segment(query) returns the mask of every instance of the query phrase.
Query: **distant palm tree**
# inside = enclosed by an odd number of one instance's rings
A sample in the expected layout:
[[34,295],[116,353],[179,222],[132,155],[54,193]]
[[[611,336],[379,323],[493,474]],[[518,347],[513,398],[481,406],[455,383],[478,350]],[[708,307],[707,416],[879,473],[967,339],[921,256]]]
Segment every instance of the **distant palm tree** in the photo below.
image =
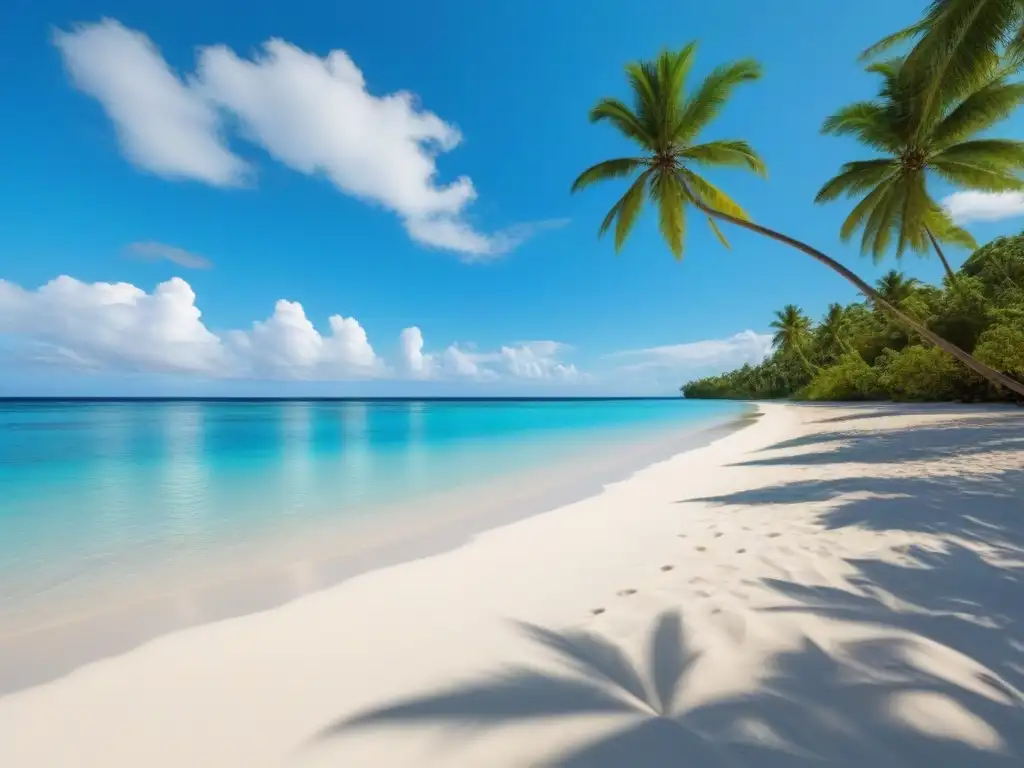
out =
[[800,308],[790,303],[783,310],[775,312],[776,318],[769,326],[776,331],[773,338],[773,345],[785,356],[797,357],[808,372],[813,375],[815,368],[806,357],[805,351],[810,341],[812,322]]
[[876,287],[879,293],[890,303],[900,307],[907,298],[909,298],[920,285],[920,281],[915,278],[908,278],[901,271],[891,270],[876,282]]
[[933,176],[963,188],[986,191],[1024,190],[1024,182],[1017,175],[1024,167],[1024,141],[976,137],[1007,116],[1024,100],[1024,83],[1007,82],[1007,73],[997,64],[959,92],[925,110],[917,108],[922,85],[909,75],[901,59],[873,64],[868,69],[883,76],[883,85],[878,99],[851,103],[828,118],[822,132],[839,136],[850,135],[882,157],[849,162],[820,189],[815,202],[830,202],[843,195],[860,199],[841,227],[840,236],[845,242],[858,230],[862,230],[861,251],[871,252],[877,262],[894,241],[897,259],[908,249],[922,254],[933,248],[954,288],[957,280],[939,243],[946,242],[973,249],[978,246],[970,234],[954,224],[946,210],[928,193],[927,180]]
[[854,351],[846,338],[848,329],[848,321],[844,307],[837,303],[831,303],[827,312],[817,329],[820,346],[825,353],[835,356],[844,353],[849,353]]
[[846,279],[878,306],[891,313],[899,322],[989,380],[1024,396],[1024,386],[949,343],[881,297],[874,288],[842,264],[812,246],[770,228],[754,223],[738,204],[693,169],[698,166],[740,166],[764,175],[764,163],[746,141],[723,140],[694,144],[695,137],[717,115],[737,85],[760,78],[760,66],[749,59],[716,68],[687,99],[684,95],[685,76],[692,65],[696,44],[691,43],[678,52],[664,52],[654,61],[631,63],[625,68],[635,102],[631,108],[618,99],[602,98],[589,113],[592,122],[607,121],[639,147],[642,154],[605,161],[585,170],[572,185],[573,193],[598,181],[629,177],[639,172],[622,198],[608,212],[599,230],[602,235],[615,222],[615,248],[620,249],[639,215],[645,194],[658,205],[661,232],[675,257],[682,258],[686,205],[703,212],[722,243],[726,242],[715,222],[724,221],[757,233],[801,251]]

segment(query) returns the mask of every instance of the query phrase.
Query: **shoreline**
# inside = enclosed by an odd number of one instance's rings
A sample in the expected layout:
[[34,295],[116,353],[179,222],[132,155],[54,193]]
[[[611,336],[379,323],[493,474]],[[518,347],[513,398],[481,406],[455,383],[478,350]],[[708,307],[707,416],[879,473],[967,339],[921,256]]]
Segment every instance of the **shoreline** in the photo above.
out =
[[647,466],[591,497],[478,534],[456,549],[368,572],[263,612],[167,634],[121,656],[89,664],[54,682],[0,697],[0,764],[62,766],[326,766],[346,765],[433,766],[663,766],[673,760],[705,765],[872,765],[1008,766],[1024,758],[1024,435],[1019,409],[995,407],[808,406],[772,403],[755,423],[703,446]]
[[232,557],[228,563],[207,564],[199,577],[176,570],[143,579],[148,586],[119,593],[101,609],[67,615],[89,597],[85,596],[43,607],[44,620],[0,627],[0,696],[55,680],[87,664],[117,656],[167,634],[274,609],[306,595],[331,588],[361,574],[441,554],[465,545],[485,532],[600,494],[607,485],[623,481],[651,464],[703,447],[756,421],[758,410],[752,406],[750,411],[731,418],[696,424],[691,428],[663,427],[641,437],[631,433],[622,450],[619,446],[567,453],[553,468],[527,467],[413,501],[386,503],[373,508],[366,515],[332,523],[324,522],[283,542],[271,538],[253,551]]

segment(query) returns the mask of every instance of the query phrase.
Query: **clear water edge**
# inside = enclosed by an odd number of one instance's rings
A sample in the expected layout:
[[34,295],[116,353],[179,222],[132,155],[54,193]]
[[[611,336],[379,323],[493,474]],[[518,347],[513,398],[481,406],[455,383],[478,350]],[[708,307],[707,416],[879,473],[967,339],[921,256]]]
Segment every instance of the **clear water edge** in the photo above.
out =
[[[503,482],[514,489],[531,470],[534,486],[542,469],[552,490],[585,476],[593,464],[601,472],[623,467],[622,447],[669,455],[681,438],[738,417],[749,408],[736,404],[671,401],[519,401],[475,403],[413,401],[380,405],[353,402],[0,404],[0,635],[72,619],[177,590],[183,592],[262,570],[288,571],[289,596],[324,587],[369,562],[366,555],[390,547],[394,552],[477,518],[494,521],[494,509],[515,514],[515,497],[487,511],[481,500]],[[543,507],[551,492],[522,500]],[[184,610],[201,621],[211,610]],[[582,467],[562,472],[575,460]]]

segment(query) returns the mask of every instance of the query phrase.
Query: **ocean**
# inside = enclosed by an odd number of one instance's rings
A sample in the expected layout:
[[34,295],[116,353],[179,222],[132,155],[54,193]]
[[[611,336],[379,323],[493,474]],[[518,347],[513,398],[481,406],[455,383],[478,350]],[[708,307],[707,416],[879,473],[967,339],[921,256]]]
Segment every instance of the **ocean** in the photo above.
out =
[[144,595],[150,583],[196,583],[207,573],[226,571],[258,552],[273,561],[276,542],[291,541],[290,557],[313,541],[323,551],[356,551],[351,540],[391,517],[429,530],[430,499],[457,499],[461,489],[478,489],[556,467],[602,452],[602,467],[613,466],[618,452],[647,441],[681,438],[739,418],[747,408],[737,403],[656,399],[646,400],[108,401],[0,401],[0,630],[34,619],[50,622],[63,611],[101,610],[112,600]]

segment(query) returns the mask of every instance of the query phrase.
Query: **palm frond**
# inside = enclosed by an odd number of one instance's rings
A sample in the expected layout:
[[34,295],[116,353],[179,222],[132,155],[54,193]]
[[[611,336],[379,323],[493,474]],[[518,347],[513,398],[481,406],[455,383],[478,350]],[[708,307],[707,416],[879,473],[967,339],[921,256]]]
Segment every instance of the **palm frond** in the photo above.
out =
[[[620,200],[616,204],[616,224],[614,245],[616,252],[620,251],[623,244],[634,226],[642,207],[644,196],[644,187],[653,171],[648,170],[641,174],[637,178]],[[602,234],[607,227],[603,225]]]
[[933,146],[946,147],[985,130],[1009,116],[1014,110],[1024,102],[1024,83],[1008,83],[1001,81],[995,81],[971,93],[937,125],[932,135]]
[[646,161],[642,158],[619,158],[598,163],[581,173],[573,183],[570,191],[574,193],[596,182],[627,176],[631,174],[637,169],[645,165]]
[[979,139],[959,143],[948,147],[930,158],[928,162],[947,161],[961,162],[980,165],[996,170],[1011,172],[1024,169],[1024,142],[1015,140],[991,139]]
[[956,160],[936,157],[930,161],[930,167],[934,168],[944,179],[953,184],[975,190],[989,192],[1017,191],[1024,188],[1024,183],[1015,175],[1005,170],[981,163]]
[[841,226],[840,235],[842,241],[846,242],[852,237],[853,233],[863,225],[864,221],[885,196],[893,181],[889,180],[880,184],[868,194],[857,204]]
[[591,110],[589,114],[589,120],[594,123],[604,121],[612,123],[622,134],[638,143],[645,148],[652,148],[654,144],[654,138],[635,113],[619,100],[610,98],[603,98]]
[[[927,193],[924,173],[919,173],[905,179],[903,184],[904,194],[895,227],[898,233],[896,252],[896,257],[900,258],[909,247],[912,251],[921,252],[927,250],[928,246],[924,225],[926,218],[935,205]],[[876,254],[877,259],[881,254]]]
[[867,218],[863,228],[861,244],[861,253],[866,255],[870,253],[876,261],[883,255],[891,240],[892,231],[895,227],[897,212],[901,209],[906,193],[905,185],[898,183],[893,183],[886,186],[886,191],[880,198]]
[[731,246],[729,242],[722,232],[714,218],[708,216],[707,220],[711,229],[723,246],[731,250]]
[[677,261],[682,258],[685,221],[683,192],[678,180],[674,175],[667,173],[656,174],[650,185],[650,196],[652,201],[658,205],[659,211],[659,224],[661,233]]
[[688,191],[707,207],[719,212],[743,219],[749,219],[749,215],[723,191],[699,175],[687,169],[679,169],[677,172],[683,185],[683,189]]
[[699,164],[725,166],[745,167],[762,176],[767,176],[767,170],[763,161],[753,148],[746,141],[736,140],[718,140],[685,148],[679,155],[684,158]]
[[895,176],[899,170],[899,162],[891,158],[885,158],[865,161],[855,161],[844,164],[839,174],[825,183],[815,198],[815,203],[824,203],[835,199],[841,195],[852,196],[874,187]]
[[822,133],[838,136],[852,135],[866,145],[883,152],[894,152],[903,142],[893,117],[884,104],[872,101],[861,101],[849,105],[838,110],[825,121],[821,129]]
[[685,104],[672,132],[674,140],[681,143],[691,140],[716,116],[735,88],[741,84],[759,79],[762,72],[760,64],[753,59],[745,59],[718,67],[707,76],[696,91]]
[[916,37],[926,29],[925,21],[921,21],[895,33],[889,35],[868,48],[860,54],[860,60],[869,60],[899,44],[909,41]]

